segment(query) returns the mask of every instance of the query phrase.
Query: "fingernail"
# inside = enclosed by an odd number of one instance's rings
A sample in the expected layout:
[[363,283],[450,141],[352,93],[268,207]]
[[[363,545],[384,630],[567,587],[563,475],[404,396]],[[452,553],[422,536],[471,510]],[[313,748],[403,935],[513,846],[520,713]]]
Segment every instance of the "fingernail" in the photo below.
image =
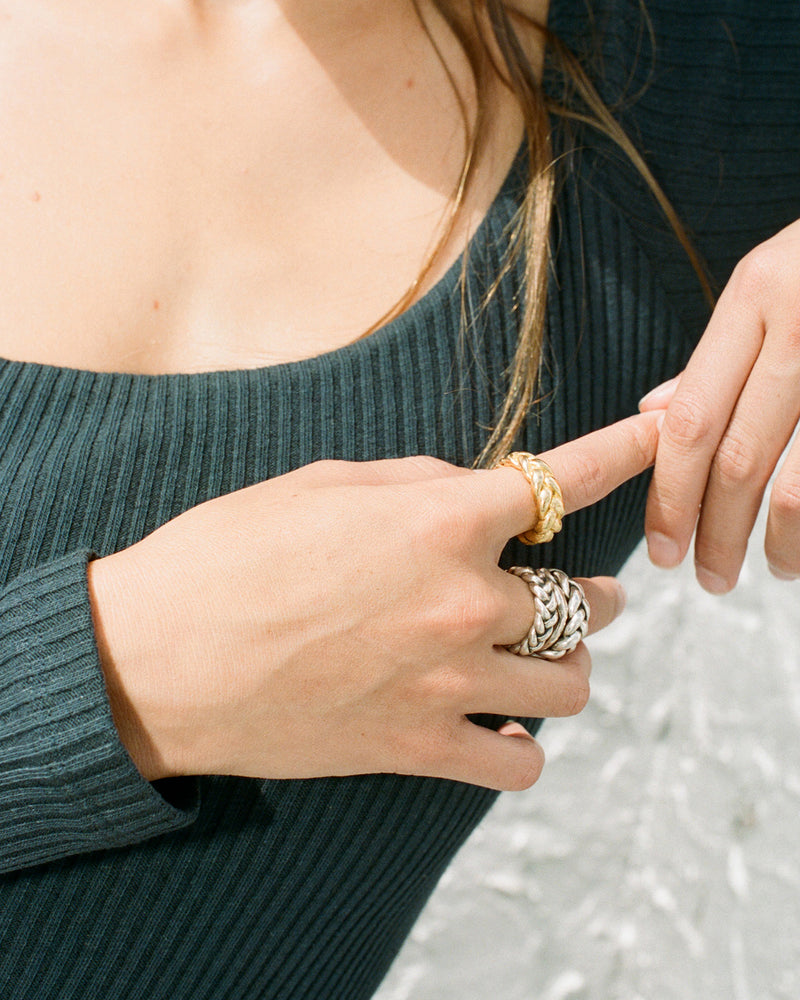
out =
[[653,409],[666,406],[674,394],[680,379],[680,374],[663,383],[653,389],[649,392],[640,400],[638,404],[640,411],[643,407],[648,406]]
[[704,589],[712,594],[719,595],[727,593],[731,590],[731,586],[725,578],[718,574],[713,572],[696,563],[695,568],[697,580]]
[[648,556],[654,564],[663,568],[673,568],[681,562],[681,552],[677,543],[666,535],[655,531],[649,533],[647,537]]
[[769,571],[775,578],[784,581],[793,581],[799,578],[797,574],[793,574],[787,573],[779,569],[772,564],[768,564]]
[[498,734],[515,738],[521,738],[530,740],[534,739],[530,735],[518,721],[514,720],[506,720],[497,730]]

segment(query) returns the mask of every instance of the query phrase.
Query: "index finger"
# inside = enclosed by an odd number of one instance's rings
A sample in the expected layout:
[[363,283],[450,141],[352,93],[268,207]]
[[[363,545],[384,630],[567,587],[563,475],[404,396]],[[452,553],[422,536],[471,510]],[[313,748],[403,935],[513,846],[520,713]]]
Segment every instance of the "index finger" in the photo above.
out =
[[[654,462],[663,410],[637,414],[590,433],[537,456],[548,464],[561,488],[566,513],[570,513],[599,501],[623,483],[651,467]],[[492,503],[498,526],[506,539],[529,529],[536,515],[530,486],[523,475],[513,468],[501,467],[477,478],[485,488],[487,501]]]

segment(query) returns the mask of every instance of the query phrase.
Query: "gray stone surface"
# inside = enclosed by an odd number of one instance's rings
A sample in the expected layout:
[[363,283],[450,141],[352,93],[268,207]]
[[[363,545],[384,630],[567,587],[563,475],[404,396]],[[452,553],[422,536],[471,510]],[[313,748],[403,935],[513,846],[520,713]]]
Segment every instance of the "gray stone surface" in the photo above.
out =
[[640,548],[621,576],[629,592],[629,608],[617,623],[590,641],[594,656],[591,705],[576,719],[548,721],[540,736],[549,760],[539,783],[526,793],[505,794],[446,875],[378,995],[379,1000],[721,1000],[799,1000],[800,989],[800,583],[780,583],[768,575],[761,550],[763,517],[736,590],[722,599],[707,595],[694,581],[691,562],[670,573],[653,568]]

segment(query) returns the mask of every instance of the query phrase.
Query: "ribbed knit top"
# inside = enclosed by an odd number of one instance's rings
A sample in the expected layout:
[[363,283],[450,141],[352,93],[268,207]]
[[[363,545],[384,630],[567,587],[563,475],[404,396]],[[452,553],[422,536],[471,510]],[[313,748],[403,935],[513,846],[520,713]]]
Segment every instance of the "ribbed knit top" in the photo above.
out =
[[[14,1000],[363,1000],[372,994],[445,866],[495,799],[491,791],[447,781],[386,775],[300,781],[269,781],[216,777],[146,783],[116,738],[99,667],[86,588],[86,560],[128,546],[192,505],[325,457],[363,460],[425,452],[470,465],[495,417],[516,337],[520,268],[509,273],[486,311],[475,308],[499,267],[522,182],[519,160],[472,242],[467,287],[474,323],[459,344],[459,264],[411,310],[363,341],[308,361],[253,370],[151,376],[96,373],[29,363],[0,362],[0,997]],[[800,215],[800,7],[795,0],[648,0],[658,43],[654,58],[641,51],[639,3],[629,0],[598,3],[590,26],[580,3],[552,0],[551,27],[578,50],[602,38],[601,92],[609,102],[645,91],[623,106],[622,121],[651,163],[720,285],[745,251]],[[546,396],[532,415],[520,445],[536,452],[631,413],[643,392],[681,368],[708,315],[697,280],[641,180],[620,154],[587,131],[572,135],[558,200],[544,373]],[[615,573],[641,536],[646,480],[641,478],[573,518],[538,560],[580,574]]]

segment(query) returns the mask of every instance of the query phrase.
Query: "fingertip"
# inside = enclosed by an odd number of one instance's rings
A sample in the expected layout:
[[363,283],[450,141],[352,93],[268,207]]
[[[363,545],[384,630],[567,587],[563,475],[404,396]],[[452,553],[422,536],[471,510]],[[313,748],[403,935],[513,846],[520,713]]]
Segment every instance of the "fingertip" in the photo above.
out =
[[658,422],[663,414],[657,411],[637,413],[563,444],[540,456],[551,468],[561,487],[565,510],[567,514],[597,502],[628,480],[654,465],[659,444]]
[[646,394],[639,402],[638,407],[640,412],[646,412],[652,410],[665,409],[668,405],[674,395],[680,381],[680,374],[670,379],[656,387]]
[[731,591],[735,585],[735,581],[731,582],[719,574],[710,570],[696,562],[695,567],[696,578],[701,587],[709,593],[715,595],[722,595]]
[[668,536],[658,531],[649,531],[647,535],[647,548],[650,561],[655,565],[661,568],[673,568],[679,565],[683,558],[683,553],[677,542]]
[[772,563],[768,563],[768,569],[772,576],[779,580],[787,582],[795,581],[800,577],[795,573],[785,571],[779,568]]

